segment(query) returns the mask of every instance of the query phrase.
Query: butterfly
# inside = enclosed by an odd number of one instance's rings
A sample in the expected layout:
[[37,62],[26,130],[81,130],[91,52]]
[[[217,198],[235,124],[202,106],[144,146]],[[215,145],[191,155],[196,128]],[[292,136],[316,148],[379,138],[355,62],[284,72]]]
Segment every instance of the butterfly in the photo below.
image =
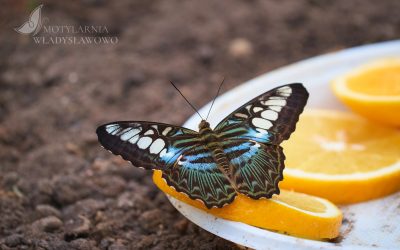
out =
[[237,109],[226,117],[213,129],[207,121],[203,119],[200,123],[198,132],[187,128],[157,122],[135,121],[124,121],[108,123],[98,127],[96,131],[100,143],[106,149],[130,162],[135,166],[149,169],[162,171],[162,177],[168,185],[183,193],[187,194],[190,198],[202,201],[207,208],[222,207],[233,202],[238,192],[254,199],[271,198],[273,194],[280,194],[278,184],[283,178],[283,173],[285,156],[282,148],[279,144],[288,138],[293,131],[308,99],[308,93],[301,83],[294,83],[275,88],[254,98]]

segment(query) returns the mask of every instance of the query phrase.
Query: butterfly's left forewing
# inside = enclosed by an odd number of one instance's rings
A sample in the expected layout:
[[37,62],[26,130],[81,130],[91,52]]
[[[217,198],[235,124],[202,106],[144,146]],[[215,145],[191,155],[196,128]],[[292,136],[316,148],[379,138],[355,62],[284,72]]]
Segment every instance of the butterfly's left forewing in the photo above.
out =
[[110,151],[114,154],[122,156],[126,160],[130,161],[134,166],[149,169],[158,169],[162,170],[172,167],[177,159],[184,150],[188,150],[198,144],[198,133],[189,129],[171,125],[159,123],[147,122],[124,121],[122,122],[114,122],[100,126],[96,131],[99,141],[103,147]]

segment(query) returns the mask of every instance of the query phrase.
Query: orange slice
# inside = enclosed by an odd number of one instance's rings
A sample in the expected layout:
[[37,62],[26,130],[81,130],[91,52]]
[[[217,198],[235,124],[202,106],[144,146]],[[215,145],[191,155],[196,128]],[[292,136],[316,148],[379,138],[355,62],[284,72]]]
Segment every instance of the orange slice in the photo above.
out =
[[217,208],[207,209],[203,203],[197,200],[190,199],[187,195],[180,193],[169,187],[161,176],[161,171],[154,171],[153,178],[154,183],[164,192],[181,201],[219,217],[229,220],[236,221],[263,228],[285,233],[296,236],[313,239],[329,239],[338,237],[342,219],[342,213],[334,204],[324,199],[294,192],[281,190],[281,194],[273,196],[271,199],[266,199],[254,200],[243,195],[238,195],[233,203],[221,208]]
[[351,109],[357,113],[371,120],[384,124],[400,127],[400,59],[386,59],[367,64],[353,70],[348,73],[333,80],[332,87],[335,95]]
[[280,183],[280,187],[310,194],[325,198],[335,203],[354,203],[384,196],[400,190],[400,130],[379,126],[353,114],[330,110],[306,110],[301,116],[296,129],[291,138],[282,144],[286,157],[284,175],[284,180]]

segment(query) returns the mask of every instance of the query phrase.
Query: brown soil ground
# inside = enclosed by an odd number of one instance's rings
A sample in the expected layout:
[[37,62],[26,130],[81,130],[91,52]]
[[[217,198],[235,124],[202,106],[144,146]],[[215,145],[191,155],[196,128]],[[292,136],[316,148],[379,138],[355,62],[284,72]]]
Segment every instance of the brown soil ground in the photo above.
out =
[[162,193],[151,183],[151,173],[137,169],[113,156],[99,146],[95,133],[96,126],[104,122],[118,120],[149,120],[177,124],[181,124],[192,114],[192,110],[169,84],[168,80],[174,81],[194,104],[200,107],[211,100],[222,77],[226,77],[225,91],[247,80],[280,66],[322,53],[358,45],[393,39],[400,34],[400,1],[392,0],[373,1],[357,0],[320,1],[314,0],[259,1],[255,0],[208,1],[110,1],[96,0],[54,1],[44,0],[43,16],[46,25],[106,25],[110,34],[119,38],[117,45],[39,45],[34,43],[31,36],[17,34],[12,28],[22,24],[38,1],[4,0],[0,12],[0,215],[0,249],[236,249],[235,245],[205,231],[188,221],[173,208]]

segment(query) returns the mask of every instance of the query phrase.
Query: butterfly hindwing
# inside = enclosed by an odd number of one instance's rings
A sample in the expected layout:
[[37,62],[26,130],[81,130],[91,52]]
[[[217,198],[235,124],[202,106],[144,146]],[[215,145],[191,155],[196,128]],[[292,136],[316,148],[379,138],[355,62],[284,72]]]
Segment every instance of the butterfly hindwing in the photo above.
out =
[[224,142],[224,151],[226,155],[230,160],[230,164],[233,165],[234,173],[234,181],[237,187],[237,191],[254,199],[265,198],[269,198],[274,194],[279,194],[279,189],[278,184],[283,178],[284,161],[285,157],[280,146],[274,145],[266,145],[255,141],[247,140],[229,140]]
[[165,169],[174,165],[177,159],[183,151],[195,146],[198,139],[198,133],[189,129],[160,123],[144,122],[131,122],[114,122],[100,126],[96,131],[99,141],[103,146],[114,154],[122,156],[126,160],[130,161],[134,166],[141,167],[148,169]]
[[220,171],[212,156],[211,151],[204,147],[204,145],[199,145],[191,149],[184,151],[175,164],[173,168],[166,169],[163,173],[163,177],[169,186],[173,186],[177,191],[185,193],[192,199],[197,199],[202,201],[208,208],[215,207],[221,207],[232,202],[236,196],[236,192],[225,175]]
[[308,93],[302,84],[295,83],[278,87],[267,92],[255,98],[234,111],[218,124],[215,130],[219,135],[222,140],[232,138],[254,140],[263,143],[278,145],[284,140],[288,139],[291,133],[295,130],[295,126],[304,107],[308,98]]

